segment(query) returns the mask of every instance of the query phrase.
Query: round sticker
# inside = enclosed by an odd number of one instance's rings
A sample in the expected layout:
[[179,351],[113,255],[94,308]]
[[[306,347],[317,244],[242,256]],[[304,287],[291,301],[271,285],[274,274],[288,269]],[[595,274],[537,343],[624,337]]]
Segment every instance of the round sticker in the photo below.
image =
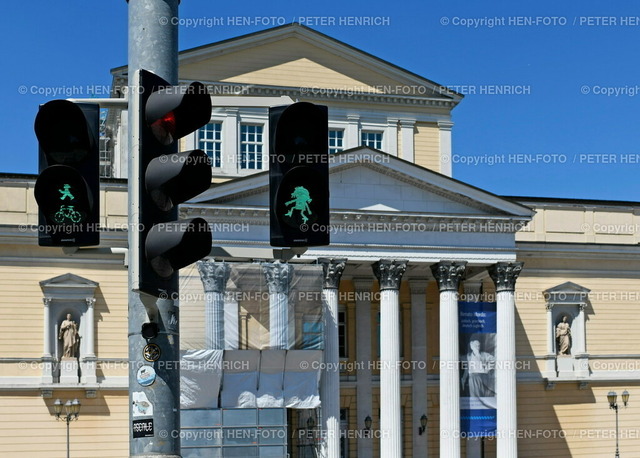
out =
[[143,352],[143,356],[146,361],[153,362],[157,361],[160,357],[161,353],[160,347],[156,344],[149,344],[144,347]]
[[149,386],[154,383],[156,377],[156,373],[153,367],[149,366],[143,366],[138,369],[137,374],[137,382],[142,386]]

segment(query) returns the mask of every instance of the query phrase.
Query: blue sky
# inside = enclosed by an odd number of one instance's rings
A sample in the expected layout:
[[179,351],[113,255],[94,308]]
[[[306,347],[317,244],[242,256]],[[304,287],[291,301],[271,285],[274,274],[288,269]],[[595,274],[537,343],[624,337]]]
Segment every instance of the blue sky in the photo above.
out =
[[[640,167],[640,61],[637,57],[640,40],[640,6],[634,2],[570,1],[507,2],[493,1],[412,1],[393,4],[376,0],[350,2],[327,0],[309,5],[299,2],[213,2],[205,0],[182,0],[180,18],[222,18],[223,24],[202,21],[197,27],[180,26],[180,49],[187,49],[307,17],[334,18],[336,26],[324,26],[318,18],[312,28],[467,95],[454,112],[453,147],[454,177],[501,195],[640,201],[640,181],[635,178]],[[105,96],[111,82],[110,69],[127,63],[127,4],[125,0],[33,0],[26,2],[7,2],[0,22],[5,38],[2,48],[5,70],[0,75],[0,131],[4,140],[0,154],[0,172],[37,173],[37,146],[32,124],[39,104],[69,94],[76,97]],[[340,18],[378,17],[379,26],[339,25]],[[246,18],[250,25],[232,24],[236,17]]]

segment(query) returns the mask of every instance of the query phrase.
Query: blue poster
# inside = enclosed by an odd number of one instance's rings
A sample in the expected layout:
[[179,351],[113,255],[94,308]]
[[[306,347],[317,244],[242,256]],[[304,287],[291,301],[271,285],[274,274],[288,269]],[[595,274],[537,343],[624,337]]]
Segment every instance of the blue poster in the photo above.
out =
[[496,417],[497,411],[495,383],[496,327],[496,302],[459,302],[459,335],[461,387],[460,396],[461,422],[461,433],[469,437],[495,436],[496,430]]

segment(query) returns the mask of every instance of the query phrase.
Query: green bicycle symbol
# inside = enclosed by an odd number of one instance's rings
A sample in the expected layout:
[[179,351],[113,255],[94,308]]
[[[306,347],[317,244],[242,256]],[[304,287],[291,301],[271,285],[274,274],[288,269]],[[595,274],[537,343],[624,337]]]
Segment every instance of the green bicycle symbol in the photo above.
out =
[[68,222],[76,223],[80,222],[82,217],[81,213],[74,209],[74,206],[70,205],[68,206],[62,205],[58,211],[55,214],[53,218],[56,223],[61,224]]

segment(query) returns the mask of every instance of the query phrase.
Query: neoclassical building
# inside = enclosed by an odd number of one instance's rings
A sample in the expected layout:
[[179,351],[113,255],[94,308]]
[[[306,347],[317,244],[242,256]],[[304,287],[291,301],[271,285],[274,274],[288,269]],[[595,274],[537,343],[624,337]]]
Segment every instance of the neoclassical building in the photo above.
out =
[[[600,457],[616,451],[615,415],[606,398],[610,390],[619,393],[619,446],[623,455],[639,454],[639,412],[633,407],[640,383],[640,320],[633,311],[640,297],[639,225],[640,203],[498,196],[453,178],[451,133],[460,94],[301,25],[292,24],[180,52],[180,80],[207,84],[214,104],[210,123],[182,141],[182,149],[201,148],[212,158],[214,181],[210,189],[180,207],[182,217],[200,216],[211,223],[215,239],[209,258],[181,270],[180,321],[181,347],[189,361],[224,361],[221,371],[183,374],[182,456],[260,456],[395,457],[516,457],[551,456]],[[82,405],[78,420],[70,423],[72,455],[121,457],[128,453],[129,414],[145,417],[141,407],[130,405],[127,378],[126,187],[127,115],[112,108],[106,119],[101,151],[103,179],[101,194],[103,232],[100,247],[71,254],[37,246],[37,207],[33,197],[34,175],[0,176],[2,304],[0,315],[0,441],[11,456],[45,457],[66,456],[65,424],[55,421],[54,401],[78,399]],[[331,245],[297,252],[269,247],[268,166],[268,105],[303,100],[329,106]],[[78,326],[79,341],[72,366],[62,365],[60,327],[69,313]],[[127,68],[113,68],[113,97],[121,97],[127,84]],[[255,440],[257,431],[285,432]],[[250,432],[244,442],[230,433],[240,430]],[[626,410],[620,396],[627,389],[631,396]]]

